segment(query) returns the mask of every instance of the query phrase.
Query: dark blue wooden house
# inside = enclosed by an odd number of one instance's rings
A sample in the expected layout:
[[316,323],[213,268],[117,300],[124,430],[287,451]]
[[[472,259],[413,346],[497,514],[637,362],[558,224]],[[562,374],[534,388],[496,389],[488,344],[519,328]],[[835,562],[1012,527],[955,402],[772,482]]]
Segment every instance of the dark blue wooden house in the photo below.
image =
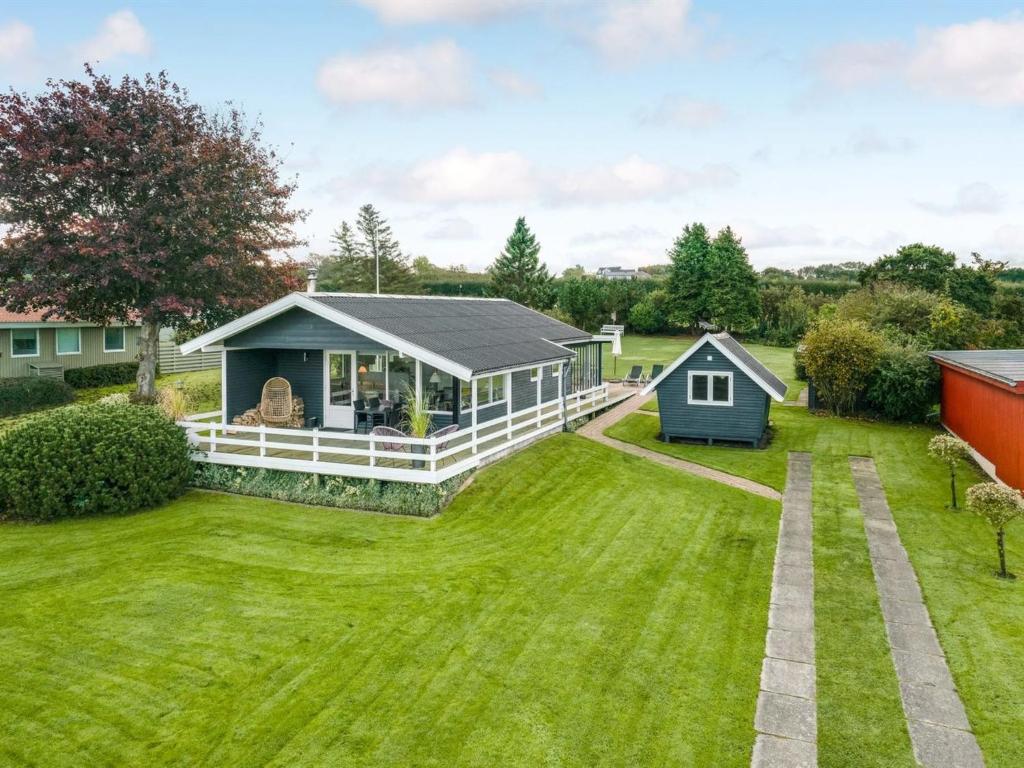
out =
[[760,445],[768,425],[771,400],[784,401],[787,386],[728,333],[707,333],[646,386],[642,393],[657,392],[661,427],[661,440],[681,439],[748,443],[755,446]]

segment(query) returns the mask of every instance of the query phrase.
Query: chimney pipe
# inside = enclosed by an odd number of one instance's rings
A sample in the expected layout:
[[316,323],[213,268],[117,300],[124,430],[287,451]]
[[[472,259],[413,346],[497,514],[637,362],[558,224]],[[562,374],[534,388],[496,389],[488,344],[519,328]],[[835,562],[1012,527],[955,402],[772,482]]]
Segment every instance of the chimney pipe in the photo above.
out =
[[307,269],[308,282],[307,293],[315,293],[317,290],[317,278],[318,272],[317,268],[314,266]]

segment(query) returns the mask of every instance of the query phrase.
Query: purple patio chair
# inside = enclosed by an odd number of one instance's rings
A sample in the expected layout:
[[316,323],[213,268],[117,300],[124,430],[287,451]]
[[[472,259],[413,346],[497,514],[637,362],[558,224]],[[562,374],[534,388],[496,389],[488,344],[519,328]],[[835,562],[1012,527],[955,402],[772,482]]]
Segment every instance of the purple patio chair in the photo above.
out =
[[[400,430],[385,426],[376,426],[369,433],[371,437],[380,438],[406,437]],[[407,446],[403,443],[399,443],[386,440],[376,440],[377,445],[388,451],[403,451]]]
[[441,453],[447,448],[451,438],[459,429],[459,424],[451,424],[435,431],[431,436],[437,439],[443,438],[445,439],[439,441],[436,447],[436,452]]

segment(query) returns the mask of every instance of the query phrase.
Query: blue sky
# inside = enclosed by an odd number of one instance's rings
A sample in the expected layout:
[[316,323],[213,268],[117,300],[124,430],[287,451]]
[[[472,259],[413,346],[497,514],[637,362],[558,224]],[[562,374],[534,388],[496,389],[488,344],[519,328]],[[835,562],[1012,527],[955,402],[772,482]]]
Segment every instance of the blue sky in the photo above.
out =
[[383,209],[407,252],[441,263],[484,267],[497,255],[517,215],[527,215],[551,267],[656,264],[684,223],[697,220],[738,230],[758,268],[875,257],[906,241],[936,242],[967,258],[971,251],[1024,263],[1024,16],[1015,3],[991,2],[703,2],[699,0],[375,0],[274,3],[8,2],[0,8],[0,82],[32,93],[49,77],[77,76],[85,59],[112,75],[164,69],[211,110],[229,99],[264,121],[266,138],[286,156],[285,174],[298,176],[297,204],[311,212],[301,231],[311,244],[293,255],[327,251],[331,231],[366,201]]

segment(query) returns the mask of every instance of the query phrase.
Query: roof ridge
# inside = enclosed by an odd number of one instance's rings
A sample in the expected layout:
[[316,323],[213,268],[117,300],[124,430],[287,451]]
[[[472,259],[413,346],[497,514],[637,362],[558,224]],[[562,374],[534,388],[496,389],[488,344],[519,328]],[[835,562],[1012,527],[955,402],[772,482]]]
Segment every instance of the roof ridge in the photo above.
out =
[[418,299],[441,300],[472,301],[508,302],[514,303],[509,299],[501,297],[453,296],[425,294],[385,294],[350,292],[328,292],[318,291],[316,292],[295,292],[313,298],[322,296],[329,297],[387,299]]

